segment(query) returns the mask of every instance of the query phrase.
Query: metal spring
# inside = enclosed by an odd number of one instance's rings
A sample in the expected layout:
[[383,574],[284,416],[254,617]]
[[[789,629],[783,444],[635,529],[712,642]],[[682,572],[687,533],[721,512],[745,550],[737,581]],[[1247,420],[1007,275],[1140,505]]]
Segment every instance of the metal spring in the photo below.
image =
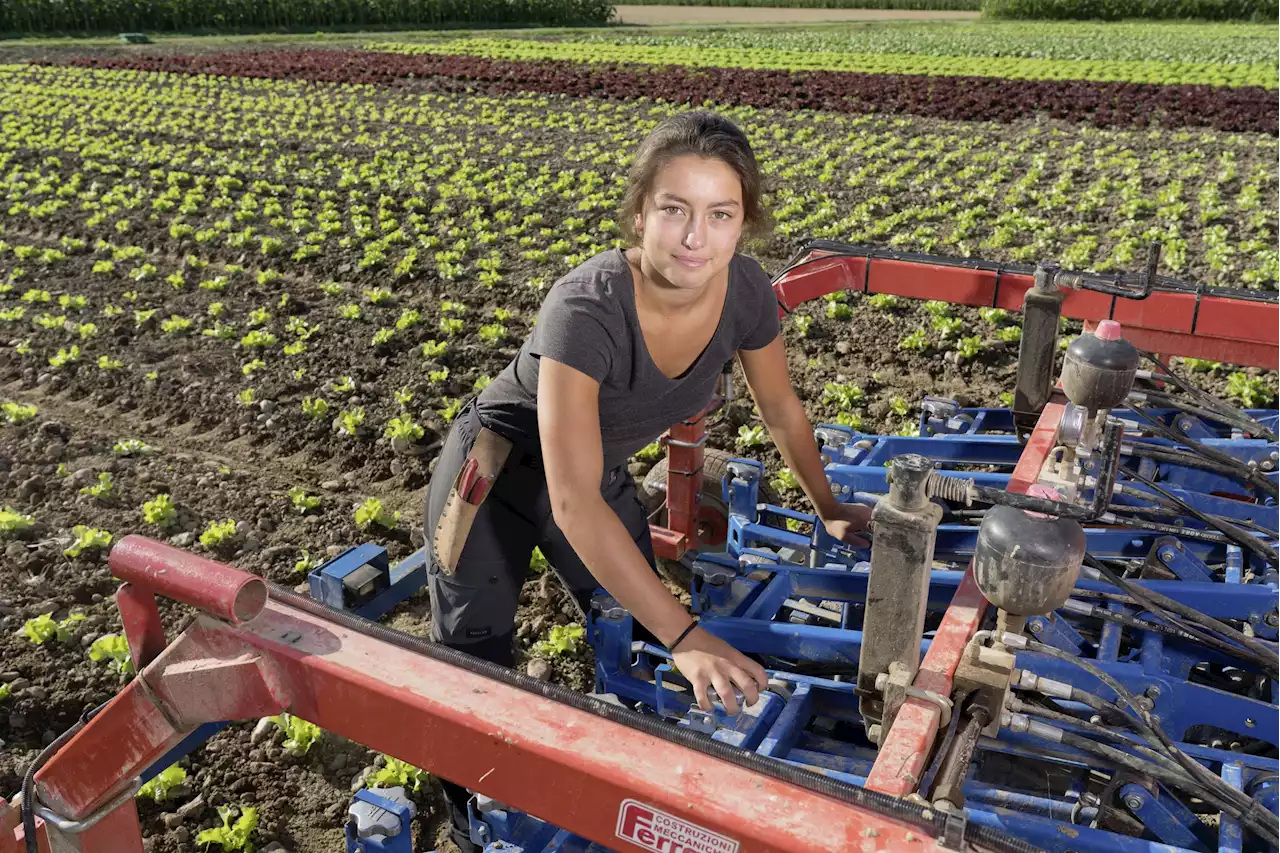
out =
[[972,505],[972,490],[975,482],[971,479],[964,479],[942,475],[935,471],[930,473],[927,490],[930,497],[937,497],[950,501],[962,503],[967,506]]

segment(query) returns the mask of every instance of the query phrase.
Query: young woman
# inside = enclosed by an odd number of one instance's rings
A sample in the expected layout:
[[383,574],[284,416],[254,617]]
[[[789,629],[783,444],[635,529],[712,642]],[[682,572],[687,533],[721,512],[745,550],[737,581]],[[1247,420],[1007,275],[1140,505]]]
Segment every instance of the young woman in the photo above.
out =
[[830,493],[809,418],[791,386],[770,278],[756,261],[737,253],[740,240],[768,233],[769,217],[761,202],[763,178],[744,133],[715,113],[687,112],[665,120],[643,141],[632,164],[619,222],[632,247],[602,252],[566,274],[548,292],[532,332],[506,370],[461,410],[450,430],[428,488],[424,531],[432,554],[429,572],[433,640],[505,666],[513,665],[512,638],[518,595],[536,544],[584,609],[597,585],[608,591],[672,656],[705,711],[712,708],[707,689],[712,686],[730,714],[737,713],[734,685],[750,705],[767,685],[764,667],[696,625],[655,572],[647,517],[626,466],[630,457],[672,425],[697,413],[709,402],[724,365],[737,356],[763,422],[830,534],[860,547],[871,508],[837,502]]

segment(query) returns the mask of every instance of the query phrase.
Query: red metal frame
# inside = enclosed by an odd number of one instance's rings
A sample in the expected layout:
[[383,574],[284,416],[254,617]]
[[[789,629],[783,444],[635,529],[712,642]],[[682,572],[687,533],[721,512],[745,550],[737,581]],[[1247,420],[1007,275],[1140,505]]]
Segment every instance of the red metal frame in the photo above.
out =
[[[1088,321],[1115,319],[1126,327],[1126,338],[1144,349],[1170,355],[1187,356],[1280,370],[1280,303],[1247,301],[1219,296],[1155,291],[1143,300],[1117,298],[1094,291],[1070,291],[1063,302],[1063,316]],[[785,273],[773,284],[783,312],[790,311],[802,302],[841,290],[886,294],[1021,311],[1025,293],[1033,284],[1032,274],[976,269],[914,261],[834,254],[816,248],[806,257],[818,259]]]
[[[614,835],[624,801],[638,801],[736,841],[740,853],[826,849],[855,850],[874,837],[877,851],[942,850],[913,828],[582,711],[348,629],[273,599],[252,620],[239,626],[201,614],[35,774],[39,800],[64,818],[78,821],[101,807],[203,722],[250,719],[286,710],[331,731],[470,787],[617,851],[644,850]],[[42,851],[82,850],[88,853],[137,853],[142,850],[132,798],[87,833],[68,836],[40,820]],[[130,535],[120,544],[152,548],[152,568],[191,566],[199,557]],[[22,848],[17,813],[0,802],[0,853],[18,853]],[[150,589],[169,595],[162,572]],[[248,575],[220,565],[222,576]],[[134,624],[132,638],[148,627]]]

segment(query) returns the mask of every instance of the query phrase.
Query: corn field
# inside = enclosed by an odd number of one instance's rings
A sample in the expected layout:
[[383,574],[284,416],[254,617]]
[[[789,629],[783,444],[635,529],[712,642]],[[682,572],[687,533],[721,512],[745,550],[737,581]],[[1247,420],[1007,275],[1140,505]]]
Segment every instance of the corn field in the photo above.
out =
[[1086,19],[1109,20],[1134,19],[1186,19],[1275,21],[1277,17],[1277,3],[1273,0],[985,0],[982,6],[984,16],[994,17],[1044,19]]

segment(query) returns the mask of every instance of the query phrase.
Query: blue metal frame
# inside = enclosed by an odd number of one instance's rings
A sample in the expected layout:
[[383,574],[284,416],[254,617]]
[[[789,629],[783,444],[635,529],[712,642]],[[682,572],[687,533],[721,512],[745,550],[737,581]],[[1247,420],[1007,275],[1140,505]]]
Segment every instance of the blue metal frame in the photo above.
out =
[[[633,618],[600,591],[588,623],[588,636],[595,653],[595,688],[636,709],[741,748],[862,786],[877,754],[863,734],[854,684],[869,571],[869,551],[850,548],[830,537],[815,516],[758,502],[765,467],[753,460],[737,459],[721,486],[730,513],[727,552],[693,559],[692,605],[707,630],[763,661],[775,687],[756,705],[730,717],[719,702],[711,714],[700,712],[665,649],[633,641]],[[1214,853],[1244,853],[1263,849],[1225,814],[1214,831],[1166,789],[1126,783],[1108,806],[1125,810],[1145,829],[1140,837],[1098,829],[1099,804],[1083,783],[1089,769],[1107,770],[1093,754],[1002,728],[997,738],[981,738],[964,789],[968,821],[1002,829],[1050,853]],[[1251,665],[1181,637],[1129,627],[1066,608],[1027,623],[1030,635],[1100,667],[1132,692],[1148,699],[1163,728],[1189,755],[1272,810],[1277,809],[1277,759],[1184,742],[1206,725],[1221,730],[1224,743],[1241,736],[1280,745],[1276,684],[1267,696],[1247,696],[1216,688],[1199,669],[1249,671]],[[1090,553],[1169,574],[1172,580],[1140,579],[1132,582],[1220,619],[1250,624],[1259,638],[1277,639],[1277,570],[1239,548],[1147,531],[1098,527],[1085,530]],[[990,464],[1002,470],[962,475],[1002,489],[1022,449],[1012,434],[1008,410],[964,409],[942,416],[923,416],[920,437],[864,435],[840,426],[819,425],[825,435],[842,432],[843,445],[824,447],[829,479],[841,500],[874,503],[887,491],[884,464],[898,453],[918,452],[937,460],[942,471]],[[313,598],[376,620],[426,583],[426,548],[391,567],[384,548],[366,543],[346,551],[308,574]],[[494,853],[602,853],[608,850],[530,816],[472,800],[472,840]],[[1238,495],[1240,484],[1209,471],[1142,461],[1142,471],[1198,509],[1276,527],[1275,502],[1234,500],[1214,493],[1227,485]],[[929,648],[932,627],[953,598],[975,544],[977,524],[944,524],[938,530],[936,556],[943,567],[932,572],[921,655]],[[1167,411],[1160,416],[1239,459],[1272,460],[1276,445],[1232,434],[1230,428]],[[1113,693],[1083,669],[1044,654],[1018,650],[1017,667],[1112,699]],[[1151,623],[1160,618],[1114,596],[1117,590],[1106,582],[1081,576],[1071,599]],[[361,604],[346,600],[342,579],[367,564],[378,571],[376,595]],[[152,777],[226,724],[203,726],[147,771]],[[1044,770],[1033,785],[999,770],[1033,765]],[[1065,711],[1090,713],[1068,700],[1058,701]],[[1159,520],[1194,527],[1198,521],[1174,517]],[[1254,413],[1259,420],[1275,425],[1275,413]],[[1123,495],[1117,503],[1141,503]]]
[[[394,566],[390,566],[385,548],[374,543],[366,543],[348,549],[311,571],[308,576],[311,597],[335,609],[346,610],[369,620],[377,620],[426,584],[427,580],[427,549],[423,547]],[[378,570],[378,593],[370,600],[361,604],[352,603],[344,593],[343,579],[366,564]]]

